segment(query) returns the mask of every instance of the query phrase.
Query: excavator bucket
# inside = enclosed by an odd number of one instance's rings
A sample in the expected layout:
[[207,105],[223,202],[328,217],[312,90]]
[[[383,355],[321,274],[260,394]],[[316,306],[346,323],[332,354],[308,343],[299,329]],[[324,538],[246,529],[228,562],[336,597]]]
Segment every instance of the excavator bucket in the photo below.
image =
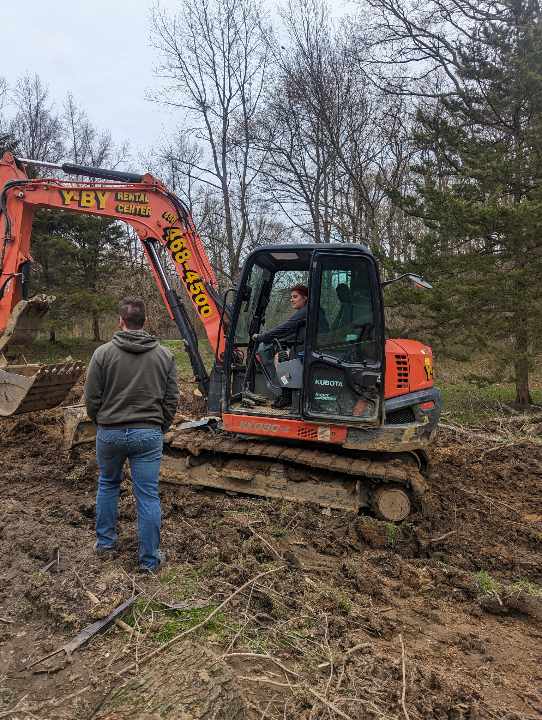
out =
[[[79,361],[69,361],[47,365],[41,364],[10,364],[4,359],[4,364],[0,363],[0,417],[8,417],[29,412],[50,409],[62,403],[73,386],[79,379],[84,369],[84,364]],[[8,350],[24,356],[23,350],[30,344],[53,298],[45,296],[37,296],[29,300],[22,300],[14,308],[7,327],[0,337],[0,362]]]
[[80,377],[84,369],[84,364],[77,360],[49,365],[9,365],[0,370],[0,417],[4,417],[53,408],[61,404]]

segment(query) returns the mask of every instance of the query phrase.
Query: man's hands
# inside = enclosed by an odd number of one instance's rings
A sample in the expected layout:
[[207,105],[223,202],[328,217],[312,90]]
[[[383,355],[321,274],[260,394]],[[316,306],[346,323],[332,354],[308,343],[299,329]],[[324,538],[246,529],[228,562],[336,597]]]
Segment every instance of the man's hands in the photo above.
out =
[[256,333],[254,333],[251,337],[253,341],[258,342],[259,340],[259,335]]

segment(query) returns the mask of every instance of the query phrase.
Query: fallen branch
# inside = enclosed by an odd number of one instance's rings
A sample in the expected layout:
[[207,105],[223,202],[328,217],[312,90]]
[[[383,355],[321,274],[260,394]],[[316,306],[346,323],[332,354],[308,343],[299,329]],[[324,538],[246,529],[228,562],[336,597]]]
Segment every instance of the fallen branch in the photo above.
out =
[[0,712],[0,718],[8,717],[16,713],[18,714],[23,711],[19,708],[26,698],[27,698],[28,694],[25,694],[12,708],[6,711]]
[[485,595],[479,598],[479,602],[482,609],[492,614],[503,615],[512,612],[516,612],[534,618],[540,622],[542,619],[542,596],[534,596],[522,591],[515,591],[508,594],[499,596],[498,594]]
[[58,649],[39,659],[26,666],[27,670],[44,661],[64,651],[68,658],[78,649],[89,641],[93,637],[100,632],[104,630],[110,625],[134,603],[138,596],[134,596],[113,610],[108,616],[86,627],[73,639]]
[[473,438],[480,439],[489,442],[495,441],[495,436],[490,434],[481,433],[475,432],[471,430],[467,430],[461,427],[454,425],[439,423],[439,429],[449,430],[458,434],[467,436],[472,439]]
[[405,651],[403,639],[402,635],[400,632],[399,637],[401,645],[402,655],[402,683],[401,704],[405,718],[406,720],[410,720],[408,712],[406,708],[406,670]]
[[245,652],[235,652],[233,653],[227,653],[218,657],[217,660],[222,660],[226,658],[233,657],[247,657],[263,659],[270,661],[274,663],[284,671],[294,676],[299,677],[298,673],[288,668],[277,659],[273,657],[268,655],[255,653]]
[[326,699],[314,690],[307,686],[303,687],[311,694],[318,699],[319,702],[336,714],[344,720],[352,720],[352,718],[341,710],[335,705],[331,702]]
[[54,558],[40,569],[40,572],[46,572],[54,566],[56,565],[58,569],[60,565],[60,558],[59,551],[57,548],[56,553],[56,557]]
[[431,543],[437,543],[456,533],[458,531],[456,530],[452,530],[436,538],[430,539],[426,542]]
[[289,683],[281,683],[262,676],[238,676],[238,679],[253,682],[259,683],[270,684],[275,686],[280,687],[291,689],[301,687],[298,685],[293,685]]
[[[365,642],[364,643],[360,643],[354,646],[345,652],[342,660],[344,664],[349,657],[356,652],[362,649],[368,648],[372,647],[372,643]],[[329,662],[325,662],[318,665],[318,669],[323,669],[327,667],[332,664]],[[337,660],[341,660],[340,656]]]
[[255,537],[265,544],[267,548],[271,550],[271,551],[280,561],[284,561],[283,557],[263,536],[252,528],[251,523],[248,523],[247,527]]
[[463,492],[471,496],[485,500],[486,503],[499,505],[506,508],[510,510],[520,517],[522,517],[522,511],[508,504],[501,500],[494,498],[488,496],[479,491],[473,491],[467,488],[463,485],[456,486]]
[[204,626],[237,595],[243,591],[247,587],[261,578],[272,573],[285,569],[284,565],[279,567],[260,573],[243,584],[232,593],[203,620],[199,623],[173,637],[171,640],[145,655],[140,659],[138,663],[132,663],[120,670],[118,674],[121,676],[130,671],[161,653],[180,640]]

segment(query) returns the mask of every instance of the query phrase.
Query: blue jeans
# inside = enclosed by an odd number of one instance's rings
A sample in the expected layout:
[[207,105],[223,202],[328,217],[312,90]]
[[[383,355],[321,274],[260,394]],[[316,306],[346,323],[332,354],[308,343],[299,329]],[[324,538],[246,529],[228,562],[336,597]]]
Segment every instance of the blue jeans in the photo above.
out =
[[108,549],[114,547],[117,540],[117,525],[118,501],[124,461],[129,460],[132,477],[132,485],[137,508],[140,566],[155,570],[160,562],[159,550],[161,517],[160,501],[158,492],[160,464],[163,445],[163,434],[159,428],[108,428],[98,427],[96,441],[96,449],[99,477],[96,504],[96,522],[97,548]]

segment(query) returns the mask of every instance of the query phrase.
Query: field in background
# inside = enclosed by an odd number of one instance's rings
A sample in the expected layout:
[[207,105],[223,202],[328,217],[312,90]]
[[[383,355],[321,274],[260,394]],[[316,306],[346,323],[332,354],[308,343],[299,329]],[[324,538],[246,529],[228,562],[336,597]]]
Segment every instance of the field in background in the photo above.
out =
[[[503,413],[510,414],[515,393],[509,370],[499,382],[493,382],[492,371],[488,358],[481,357],[468,362],[455,361],[444,358],[437,358],[435,364],[435,383],[441,389],[444,399],[443,421],[469,425],[480,424]],[[34,343],[31,352],[25,357],[28,362],[55,362],[67,357],[88,362],[98,343],[79,338],[61,338],[54,345],[45,340],[40,340]],[[189,359],[180,340],[166,340],[162,343],[173,352],[177,363],[180,378],[189,382],[192,375]],[[542,405],[542,362],[537,362],[532,375],[532,389],[533,401],[538,405]],[[213,354],[206,339],[201,339],[200,350],[208,368],[211,366]]]

